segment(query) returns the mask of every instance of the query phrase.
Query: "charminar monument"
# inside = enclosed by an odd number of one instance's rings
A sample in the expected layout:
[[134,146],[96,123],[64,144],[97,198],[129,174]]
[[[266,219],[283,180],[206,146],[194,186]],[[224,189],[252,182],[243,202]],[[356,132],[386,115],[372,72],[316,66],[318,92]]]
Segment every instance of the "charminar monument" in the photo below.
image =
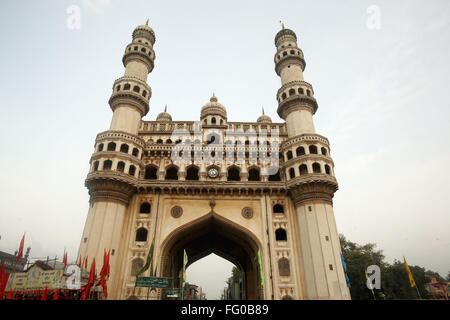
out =
[[[189,265],[212,253],[230,261],[243,272],[243,298],[248,299],[350,299],[341,258],[341,249],[333,209],[333,197],[338,187],[328,138],[316,133],[313,118],[318,106],[312,85],[304,81],[305,59],[294,32],[283,27],[275,36],[275,72],[281,79],[281,86],[276,95],[278,106],[277,113],[285,122],[275,123],[263,112],[256,122],[232,122],[225,107],[214,94],[201,109],[199,121],[173,121],[167,110],[157,115],[155,121],[142,120],[150,111],[149,103],[152,93],[146,79],[154,68],[155,54],[153,47],[156,37],[148,22],[133,31],[131,43],[126,46],[122,61],[125,68],[124,75],[114,82],[109,104],[113,113],[109,130],[99,133],[96,138],[88,175],[85,184],[89,191],[90,205],[77,256],[95,258],[98,264],[102,262],[104,250],[110,250],[110,277],[108,281],[108,299],[125,299],[147,295],[147,288],[134,288],[136,276],[145,263],[150,246],[154,244],[153,260],[157,277],[174,277],[174,286],[179,287],[185,249]],[[163,299],[162,289],[150,293],[151,299]],[[150,275],[149,270],[140,276]],[[265,278],[262,285],[261,272]]]

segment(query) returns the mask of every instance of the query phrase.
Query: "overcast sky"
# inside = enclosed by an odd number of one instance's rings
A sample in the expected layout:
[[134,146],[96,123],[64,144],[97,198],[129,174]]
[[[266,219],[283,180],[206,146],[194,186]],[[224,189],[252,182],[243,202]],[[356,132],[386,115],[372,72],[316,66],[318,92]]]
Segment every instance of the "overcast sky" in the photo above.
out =
[[[419,265],[446,275],[450,268],[449,168],[450,108],[450,63],[450,2],[446,0],[422,1],[300,1],[125,1],[113,0],[33,1],[1,0],[0,5],[0,34],[2,41],[0,91],[0,236],[0,250],[14,253],[24,232],[32,257],[61,256],[65,247],[69,252],[69,259],[75,260],[88,209],[88,192],[84,185],[96,135],[108,129],[112,116],[108,101],[114,80],[123,75],[122,55],[134,28],[149,19],[156,34],[156,67],[147,80],[153,91],[147,120],[153,120],[166,104],[174,120],[199,120],[201,108],[214,93],[227,109],[229,121],[256,121],[262,106],[275,122],[283,122],[276,113],[276,94],[281,82],[274,70],[274,37],[280,28],[279,20],[296,33],[306,60],[305,80],[313,85],[319,108],[314,117],[317,133],[329,137],[339,188],[333,201],[338,230],[350,240],[361,244],[374,243],[383,250],[388,262],[406,257],[410,265]],[[231,265],[211,256],[192,265],[188,270],[188,280],[204,287],[210,299],[218,297],[231,271]],[[77,5],[81,11],[81,28],[72,30],[67,27],[67,7]],[[207,271],[220,269],[211,276],[216,282],[208,281]]]

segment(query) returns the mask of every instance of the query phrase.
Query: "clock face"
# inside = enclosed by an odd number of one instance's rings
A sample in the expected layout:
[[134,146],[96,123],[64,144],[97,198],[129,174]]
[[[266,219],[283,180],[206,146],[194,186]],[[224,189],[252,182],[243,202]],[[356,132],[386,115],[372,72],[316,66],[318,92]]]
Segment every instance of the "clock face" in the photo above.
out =
[[211,178],[215,178],[217,177],[219,173],[217,169],[216,168],[212,168],[208,170],[208,176]]

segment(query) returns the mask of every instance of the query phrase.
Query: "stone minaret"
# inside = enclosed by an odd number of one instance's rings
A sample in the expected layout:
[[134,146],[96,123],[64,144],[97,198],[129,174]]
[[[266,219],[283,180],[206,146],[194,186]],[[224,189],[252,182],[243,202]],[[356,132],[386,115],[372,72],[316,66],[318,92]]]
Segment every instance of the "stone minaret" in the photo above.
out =
[[333,172],[334,163],[330,156],[330,148],[328,139],[315,133],[313,117],[318,107],[311,84],[304,81],[303,74],[306,64],[302,50],[298,48],[296,33],[283,27],[275,37],[275,43],[277,50],[275,57],[276,72],[281,78],[281,87],[278,91],[277,98],[279,105],[277,111],[280,117],[285,120],[288,134],[288,138],[282,145],[280,150],[284,158],[283,167],[287,180],[287,185],[295,207],[297,218],[300,245],[298,249],[303,270],[302,285],[303,297],[307,299],[350,299],[349,291],[347,287],[340,255],[341,249],[333,211],[332,200],[334,193],[339,188]]
[[[125,215],[131,196],[135,192],[140,172],[143,167],[142,160],[145,143],[137,134],[142,118],[149,112],[149,100],[151,96],[151,89],[146,82],[148,74],[153,70],[155,55],[153,48],[155,41],[154,31],[149,27],[147,21],[146,25],[139,26],[134,30],[132,42],[127,46],[122,60],[125,67],[125,72],[124,76],[115,81],[113,87],[113,92],[109,101],[113,114],[110,130],[97,135],[94,153],[91,158],[91,167],[85,184],[89,190],[90,198],[90,206],[80,245],[78,256],[84,258],[88,255],[89,267],[93,258],[96,259],[97,275],[102,267],[104,250],[111,250],[110,266],[109,292],[116,293],[120,274],[119,266],[124,254],[124,241],[121,241]],[[110,296],[113,300],[118,297]]]

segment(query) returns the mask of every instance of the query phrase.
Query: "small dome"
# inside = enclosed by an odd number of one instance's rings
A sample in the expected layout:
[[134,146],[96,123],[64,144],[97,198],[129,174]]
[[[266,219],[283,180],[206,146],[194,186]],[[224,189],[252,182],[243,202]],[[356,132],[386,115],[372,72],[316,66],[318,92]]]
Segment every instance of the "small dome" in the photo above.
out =
[[218,115],[224,118],[225,119],[227,118],[227,114],[226,109],[223,105],[219,103],[217,97],[213,94],[214,95],[210,98],[210,102],[204,105],[201,110],[201,118],[203,118],[209,115]]
[[172,121],[172,118],[170,114],[168,113],[167,112],[167,107],[166,105],[164,112],[161,113],[157,116],[156,121]]
[[264,114],[264,110],[263,108],[263,113],[259,118],[258,116],[257,122],[260,123],[272,123],[272,121],[270,117],[270,116]]
[[133,39],[140,37],[147,38],[152,44],[152,46],[155,42],[155,34],[152,28],[148,26],[148,19],[145,25],[143,25],[137,26],[133,32]]

